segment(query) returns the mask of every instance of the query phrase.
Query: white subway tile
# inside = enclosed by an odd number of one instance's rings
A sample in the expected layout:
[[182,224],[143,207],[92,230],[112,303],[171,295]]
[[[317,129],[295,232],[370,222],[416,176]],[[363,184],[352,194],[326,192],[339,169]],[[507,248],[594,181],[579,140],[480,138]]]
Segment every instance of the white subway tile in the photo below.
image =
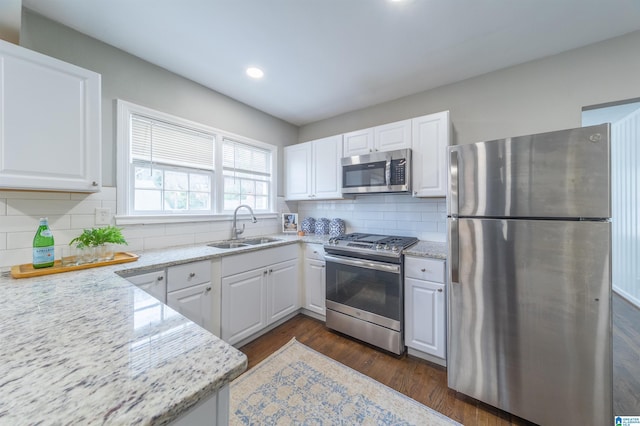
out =
[[361,211],[357,210],[353,212],[353,219],[356,220],[382,220],[384,215],[383,212],[369,211]]
[[71,218],[71,228],[76,229],[87,229],[91,228],[96,227],[95,222],[95,215],[87,215],[89,214],[83,215],[75,214],[70,216]]
[[14,265],[18,265],[30,263],[34,260],[32,257],[33,253],[31,248],[27,249],[7,250],[0,251],[0,258],[2,263],[1,267],[10,267]]
[[95,208],[101,206],[101,201],[59,200],[33,200],[15,199],[7,201],[7,215],[26,215],[39,216],[73,214],[94,214]]
[[422,217],[421,213],[409,212],[384,212],[383,219],[391,221],[410,221],[414,222],[421,221]]
[[72,200],[87,200],[92,201],[99,200],[116,201],[116,187],[102,187],[102,190],[100,192],[92,193],[71,193],[70,196]]
[[6,250],[7,246],[7,233],[0,233],[0,250]]
[[172,247],[173,246],[189,245],[193,245],[195,238],[193,234],[187,235],[178,235],[168,236],[150,237],[144,238],[144,250]]
[[0,215],[3,216],[7,214],[7,207],[6,200],[2,199],[0,199]]

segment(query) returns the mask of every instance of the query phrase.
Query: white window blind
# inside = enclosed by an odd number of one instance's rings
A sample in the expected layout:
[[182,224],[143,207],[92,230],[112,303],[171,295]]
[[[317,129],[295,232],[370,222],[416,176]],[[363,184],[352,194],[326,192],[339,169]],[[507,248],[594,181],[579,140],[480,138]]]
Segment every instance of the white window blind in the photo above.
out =
[[223,210],[231,210],[241,204],[249,204],[253,209],[265,211],[269,210],[269,201],[272,175],[271,166],[271,151],[225,138],[223,138],[223,145],[224,204]]
[[214,170],[214,135],[203,132],[167,123],[157,120],[137,115],[131,115],[131,153],[132,159],[146,162],[208,170]]

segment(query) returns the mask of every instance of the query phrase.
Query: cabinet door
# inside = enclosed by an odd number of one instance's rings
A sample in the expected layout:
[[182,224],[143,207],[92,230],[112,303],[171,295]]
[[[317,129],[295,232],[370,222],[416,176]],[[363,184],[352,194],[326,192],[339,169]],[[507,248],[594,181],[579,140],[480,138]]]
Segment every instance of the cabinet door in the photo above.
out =
[[342,150],[342,134],[313,141],[312,146],[313,194],[313,199],[329,199],[342,198],[342,170],[341,166]]
[[370,153],[373,149],[373,143],[374,137],[373,132],[373,128],[364,129],[343,134],[343,156],[346,157]]
[[445,312],[445,293],[443,284],[409,278],[405,278],[405,340],[407,346],[444,359],[446,355],[446,344],[445,335],[446,331]]
[[229,343],[233,344],[259,331],[267,325],[265,306],[265,288],[268,271],[267,269],[259,269],[222,278],[221,338]]
[[379,151],[388,151],[409,148],[411,148],[412,142],[412,122],[410,119],[374,127],[374,141],[375,149]]
[[138,287],[151,295],[160,301],[166,304],[166,287],[165,270],[160,271],[150,272],[125,278]]
[[101,191],[101,80],[99,74],[81,68],[0,40],[0,123],[0,188],[21,189],[56,190],[87,192]]
[[167,304],[174,309],[197,324],[212,332],[213,312],[213,300],[211,283],[204,283],[167,293]]
[[311,167],[312,163],[311,152],[311,142],[284,147],[285,179],[286,186],[285,193],[286,200],[296,200],[309,199],[312,193],[311,185],[312,177]]
[[270,324],[294,312],[299,308],[298,295],[299,281],[297,260],[291,260],[268,267],[268,291],[267,324]]
[[325,315],[326,287],[325,278],[326,280],[326,273],[325,262],[319,260],[306,258],[304,281],[305,287],[305,308],[313,312],[323,315]]
[[445,197],[447,189],[447,147],[450,142],[450,130],[449,111],[442,112],[412,119],[412,176],[413,196],[418,197]]

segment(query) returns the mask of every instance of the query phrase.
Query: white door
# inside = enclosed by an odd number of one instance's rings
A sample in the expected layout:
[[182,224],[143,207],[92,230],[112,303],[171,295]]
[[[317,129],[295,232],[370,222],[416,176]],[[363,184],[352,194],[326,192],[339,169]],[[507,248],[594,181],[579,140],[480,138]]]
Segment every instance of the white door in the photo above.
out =
[[375,148],[379,151],[388,151],[409,148],[411,148],[412,142],[412,121],[411,119],[374,127],[374,134]]
[[222,278],[221,336],[223,340],[233,344],[251,335],[266,326],[265,297],[265,284],[267,280],[268,269],[259,269]]
[[304,281],[305,285],[305,308],[318,314],[325,315],[326,287],[325,278],[326,280],[326,273],[325,262],[323,261],[308,258],[305,267],[305,277]]
[[101,76],[96,73],[0,40],[0,135],[0,188],[19,189],[64,190],[84,192],[98,192],[101,188]]
[[342,198],[342,170],[341,166],[342,150],[342,134],[313,141],[312,148],[313,191],[314,199],[329,199]]
[[160,301],[166,304],[166,285],[165,270],[159,271],[151,272],[128,277],[126,279],[138,287],[151,295]]
[[284,147],[285,176],[286,188],[285,198],[289,200],[294,200],[309,199],[311,192],[311,181],[312,177],[311,172],[311,144],[310,142]]
[[445,318],[445,299],[444,284],[410,278],[405,278],[405,323],[405,338],[407,346],[441,358],[445,358],[445,335],[446,331]]
[[174,309],[197,324],[212,332],[213,312],[213,305],[212,288],[211,283],[205,283],[167,293],[167,304]]
[[373,148],[373,128],[364,129],[343,134],[343,143],[344,145],[343,156],[346,157],[370,153]]
[[291,260],[268,267],[268,302],[267,313],[268,317],[267,324],[270,324],[297,310],[299,307],[298,287],[299,289],[298,264],[298,260]]
[[449,112],[446,111],[412,119],[412,180],[413,193],[414,197],[445,197],[447,190],[447,148],[450,143],[450,129]]

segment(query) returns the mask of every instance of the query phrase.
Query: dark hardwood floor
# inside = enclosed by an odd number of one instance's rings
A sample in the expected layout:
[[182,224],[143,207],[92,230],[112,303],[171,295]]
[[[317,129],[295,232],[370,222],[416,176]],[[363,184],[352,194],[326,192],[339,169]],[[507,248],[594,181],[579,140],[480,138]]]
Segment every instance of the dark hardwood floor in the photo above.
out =
[[[447,387],[446,368],[409,356],[395,357],[331,331],[321,322],[303,315],[299,315],[241,348],[248,357],[250,369],[293,338],[321,353],[350,367],[428,406],[467,426],[482,425],[531,425],[528,422],[451,390]],[[613,305],[614,338],[614,415],[640,415],[640,311],[625,300],[614,294]]]

